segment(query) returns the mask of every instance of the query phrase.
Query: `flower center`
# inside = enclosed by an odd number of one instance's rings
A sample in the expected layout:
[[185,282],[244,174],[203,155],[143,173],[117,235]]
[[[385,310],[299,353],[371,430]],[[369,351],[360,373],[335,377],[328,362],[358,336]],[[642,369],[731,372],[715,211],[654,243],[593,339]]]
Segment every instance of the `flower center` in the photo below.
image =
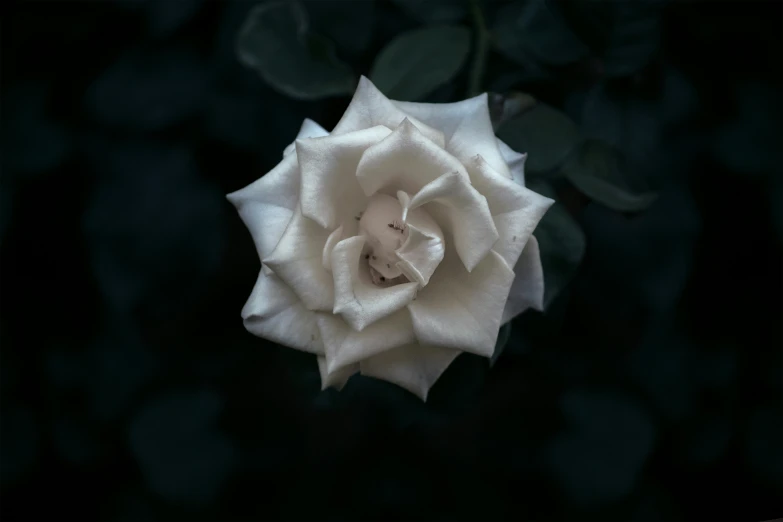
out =
[[409,282],[398,265],[399,260],[395,253],[408,238],[408,228],[402,219],[402,207],[396,198],[383,194],[375,194],[370,199],[366,208],[359,221],[359,234],[365,237],[366,245],[363,254],[364,258],[369,265],[369,269],[372,280],[375,285],[386,287]]

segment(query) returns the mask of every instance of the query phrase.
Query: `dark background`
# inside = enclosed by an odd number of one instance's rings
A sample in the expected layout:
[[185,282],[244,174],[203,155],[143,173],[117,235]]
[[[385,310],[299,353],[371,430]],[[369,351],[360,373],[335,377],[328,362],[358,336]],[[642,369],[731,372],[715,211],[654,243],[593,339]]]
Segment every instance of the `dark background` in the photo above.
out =
[[[355,376],[341,392],[321,391],[315,357],[277,346],[247,334],[238,315],[255,281],[259,263],[249,234],[223,195],[244,186],[274,166],[306,116],[331,129],[349,102],[348,97],[303,103],[278,94],[235,60],[234,38],[252,2],[210,2],[198,0],[4,2],[2,10],[2,177],[0,181],[0,321],[2,518],[9,520],[240,520],[263,519],[766,520],[782,516],[781,306],[783,217],[781,173],[782,10],[780,2],[672,2],[664,9],[660,52],[644,72],[610,82],[613,90],[659,100],[669,70],[679,71],[679,94],[651,116],[654,124],[673,112],[677,124],[657,144],[660,198],[649,210],[630,218],[593,203],[572,206],[587,238],[587,253],[574,281],[545,315],[530,312],[515,322],[509,346],[491,371],[480,358],[462,355],[436,385],[427,405],[390,385]],[[362,73],[390,37],[419,23],[388,0],[376,0],[370,19],[336,31],[339,55]],[[506,63],[498,55],[488,64],[487,88],[525,90],[566,112],[601,75],[595,61],[558,71],[553,82],[503,77]],[[315,29],[330,34],[347,2],[306,2]],[[462,98],[465,79],[432,95],[434,101]],[[350,33],[372,30],[364,50],[353,47]],[[645,140],[644,121],[631,124]],[[506,2],[486,2],[489,14]]]

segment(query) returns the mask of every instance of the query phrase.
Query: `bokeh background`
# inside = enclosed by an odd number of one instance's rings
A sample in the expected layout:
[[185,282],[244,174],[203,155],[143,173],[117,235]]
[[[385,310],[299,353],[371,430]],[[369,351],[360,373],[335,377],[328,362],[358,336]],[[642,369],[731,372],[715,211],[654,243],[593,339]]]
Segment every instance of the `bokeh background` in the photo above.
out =
[[[321,391],[314,357],[280,347],[245,333],[239,314],[260,268],[251,238],[224,195],[247,184],[274,166],[306,116],[331,129],[350,97],[298,102],[275,91],[235,58],[235,36],[254,2],[191,0],[6,1],[2,7],[2,176],[0,180],[0,460],[3,520],[507,519],[512,520],[766,520],[783,516],[781,316],[783,222],[781,152],[783,46],[781,2],[668,2],[663,7],[655,57],[641,72],[606,80],[599,58],[531,73],[496,55],[488,64],[485,89],[526,91],[566,113],[599,135],[618,122],[618,105],[598,103],[586,118],[582,109],[598,87],[625,100],[623,136],[648,159],[659,197],[648,210],[630,217],[578,196],[567,205],[586,235],[586,254],[574,278],[546,314],[528,313],[514,322],[509,344],[490,372],[485,360],[462,355],[437,384],[427,405],[387,384],[355,376],[342,391]],[[304,1],[314,29],[334,39],[339,57],[366,74],[378,52],[393,36],[423,23],[408,1]],[[461,76],[428,99],[441,102],[462,98],[467,80]],[[513,2],[485,1],[488,19]],[[434,9],[448,1],[423,0]]]

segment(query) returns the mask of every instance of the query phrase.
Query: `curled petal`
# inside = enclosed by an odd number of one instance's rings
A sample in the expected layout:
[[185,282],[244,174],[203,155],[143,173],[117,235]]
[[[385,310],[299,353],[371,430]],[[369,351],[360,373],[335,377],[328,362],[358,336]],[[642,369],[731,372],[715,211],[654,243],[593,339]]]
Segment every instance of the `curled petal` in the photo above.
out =
[[436,203],[426,207],[427,212],[433,216],[440,225],[452,233],[455,247],[460,258],[469,272],[485,257],[497,240],[499,236],[491,215],[486,199],[472,186],[467,178],[457,173],[452,172],[442,175],[422,188],[410,199],[409,212],[428,203]]
[[349,365],[341,368],[331,373],[328,372],[327,367],[326,357],[322,356],[318,356],[317,359],[322,384],[321,389],[324,390],[331,386],[338,390],[342,389],[352,375],[357,372],[359,368],[358,364]]
[[468,180],[467,171],[458,160],[426,138],[410,120],[404,120],[396,130],[383,140],[367,149],[358,165],[356,176],[364,192],[368,197],[384,189],[390,194],[395,194],[400,190],[410,193],[415,193],[424,185],[446,172],[457,172]]
[[300,130],[296,137],[296,140],[287,146],[284,150],[284,157],[294,152],[295,150],[295,141],[298,140],[328,136],[329,132],[327,131],[314,121],[308,118],[306,118],[301,125]]
[[417,299],[408,305],[417,339],[420,343],[465,351],[488,357],[493,354],[504,307],[514,276],[513,272],[498,254],[492,251],[476,266],[472,272],[468,272],[447,245],[447,255],[425,288],[419,291]]
[[339,242],[333,250],[331,263],[333,272],[335,293],[333,313],[340,314],[354,330],[361,331],[383,318],[403,308],[415,297],[418,286],[416,282],[405,283],[383,288],[373,285],[367,264],[362,262],[362,251],[366,240],[360,235]]
[[461,352],[453,349],[416,344],[411,344],[386,351],[380,354],[361,361],[359,365],[361,374],[367,376],[384,380],[397,385],[411,392],[426,401],[430,389],[448,367]]
[[445,145],[443,133],[409,116],[399,109],[365,77],[362,76],[352,99],[341,119],[332,131],[332,135],[337,135],[381,125],[393,130],[397,128],[407,117],[413,122],[426,137],[441,148]]
[[235,206],[242,220],[250,232],[261,261],[274,250],[292,218],[298,202],[300,177],[296,157],[290,156],[283,159],[276,167],[256,181],[239,190],[227,195],[227,199]]
[[298,140],[296,146],[301,175],[301,200],[302,214],[326,228],[333,229],[341,222],[354,216],[366,206],[367,200],[355,176],[360,159],[367,148],[381,141],[392,132],[387,128],[380,125],[372,128],[340,135],[334,135],[316,139]]
[[492,248],[503,257],[509,266],[514,266],[522,251],[537,225],[554,201],[551,199],[534,192],[499,174],[480,156],[476,156],[467,166],[476,189],[486,197],[492,217],[499,235],[499,239]]
[[330,234],[327,239],[322,252],[322,264],[325,270],[332,271],[331,259],[331,255],[334,248],[344,237],[343,234],[343,226],[340,226]]
[[330,232],[302,215],[301,209],[297,208],[289,224],[273,252],[267,257],[263,259],[263,263],[269,266],[296,294],[308,309],[319,311],[331,311],[334,300],[334,294],[332,276],[324,267],[322,261],[323,251]]
[[307,310],[299,299],[282,281],[273,274],[266,274],[262,269],[259,273],[257,281],[249,298],[242,310],[243,323],[248,331],[255,335],[295,349],[323,355],[324,350],[314,312]]
[[317,322],[323,342],[328,374],[332,373],[390,349],[414,342],[414,335],[408,310],[401,310],[396,313],[376,322],[360,332],[355,331],[344,321],[340,318],[329,314],[318,314]]
[[445,104],[418,103],[394,101],[394,105],[406,113],[430,125],[443,131],[445,138],[445,149],[464,163],[477,154],[483,155],[496,171],[507,177],[512,176],[501,153],[492,125],[489,110],[487,93],[460,102]]
[[417,282],[421,286],[425,286],[444,257],[445,249],[442,235],[437,235],[430,230],[417,228],[412,223],[408,223],[408,238],[396,254],[399,259],[398,266],[409,280]]
[[509,168],[512,179],[522,186],[525,186],[524,168],[527,157],[527,153],[520,153],[515,151],[502,141],[503,140],[498,139],[498,145],[502,156]]
[[506,323],[529,308],[532,308],[539,311],[543,311],[544,292],[545,288],[543,271],[538,242],[535,236],[531,236],[514,267],[515,275],[503,313],[502,323]]

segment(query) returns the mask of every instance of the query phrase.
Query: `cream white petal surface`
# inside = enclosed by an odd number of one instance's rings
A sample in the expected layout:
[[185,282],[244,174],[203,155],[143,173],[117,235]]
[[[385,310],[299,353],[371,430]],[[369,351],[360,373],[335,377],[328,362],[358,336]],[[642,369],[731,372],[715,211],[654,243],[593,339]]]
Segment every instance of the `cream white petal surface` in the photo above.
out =
[[339,242],[333,250],[331,263],[334,280],[334,314],[341,314],[346,323],[357,331],[362,331],[369,326],[403,308],[414,299],[419,285],[415,282],[405,283],[383,288],[375,286],[372,282],[367,263],[363,262],[362,255],[365,239],[360,235]]
[[417,298],[408,306],[419,343],[463,350],[487,357],[492,355],[500,326],[502,313],[514,276],[513,272],[499,255],[492,251],[478,264],[472,272],[468,272],[460,261],[448,247],[446,256],[426,287],[419,291]]
[[399,109],[365,77],[362,76],[352,99],[341,119],[331,133],[336,135],[382,125],[394,130],[408,117],[428,139],[442,148],[445,144],[443,132],[425,124],[409,116]]
[[454,157],[425,137],[411,120],[405,120],[386,138],[366,150],[357,168],[356,176],[366,196],[370,196],[380,191],[396,196],[398,190],[413,194],[426,184],[447,172],[457,172],[467,180],[468,175],[463,165]]
[[331,260],[331,255],[334,248],[344,237],[343,234],[343,226],[340,226],[332,232],[328,237],[325,243],[322,253],[322,264],[325,269],[331,272],[332,271]]
[[445,138],[445,149],[454,155],[464,163],[477,154],[481,154],[499,172],[507,177],[511,176],[494,134],[489,111],[487,93],[460,102],[444,104],[417,103],[394,101],[396,107],[427,124],[443,131]]
[[512,178],[520,185],[525,186],[524,168],[527,157],[527,153],[520,153],[515,151],[501,140],[497,139],[501,155],[508,165]]
[[488,206],[487,200],[472,186],[467,178],[452,171],[439,177],[425,186],[410,199],[409,210],[428,205],[424,208],[446,231],[451,232],[455,248],[465,267],[470,271],[487,255],[499,237]]
[[387,137],[391,132],[387,127],[377,126],[368,129],[315,139],[297,140],[296,146],[301,175],[301,205],[303,215],[315,221],[324,227],[332,229],[347,218],[355,215],[366,207],[367,200],[356,178],[357,165],[366,149]]
[[257,281],[249,298],[242,310],[241,316],[246,329],[255,335],[295,349],[323,355],[324,350],[314,312],[306,309],[294,293],[277,276],[260,271]]
[[308,310],[331,311],[334,300],[332,275],[324,268],[322,259],[324,247],[330,234],[329,230],[322,228],[318,224],[302,215],[301,209],[297,208],[289,224],[274,251],[262,261],[296,293]]
[[358,364],[349,365],[338,369],[331,373],[328,372],[326,358],[323,356],[318,356],[317,359],[322,384],[320,389],[324,390],[331,386],[339,390],[341,390],[347,382],[350,377],[357,372],[359,368]]
[[514,268],[515,277],[503,312],[502,323],[506,323],[529,308],[532,308],[539,311],[543,311],[543,304],[545,284],[538,242],[535,236],[531,236],[520,256]]
[[295,142],[296,140],[321,137],[329,135],[329,132],[312,120],[307,117],[303,122],[297,135],[295,141],[288,145],[284,150],[284,156],[287,156],[295,151]]
[[551,199],[534,192],[499,174],[480,156],[475,156],[467,166],[476,189],[486,197],[492,217],[499,235],[499,239],[492,248],[500,254],[509,266],[514,266],[521,252],[537,225],[554,201]]
[[448,367],[461,352],[453,349],[417,344],[411,344],[390,350],[361,361],[359,365],[361,374],[367,376],[384,380],[397,385],[413,393],[425,401],[430,389]]
[[426,285],[442,260],[445,254],[445,245],[441,237],[426,229],[419,229],[409,222],[407,225],[408,229],[408,237],[396,254],[399,259],[398,266],[409,280],[417,282],[421,286]]
[[274,250],[292,217],[298,201],[300,179],[296,156],[290,156],[285,158],[273,169],[259,179],[244,188],[227,195],[227,199],[235,206],[242,220],[251,233],[260,259],[262,260]]
[[388,350],[414,342],[415,338],[409,312],[403,309],[377,322],[360,332],[355,331],[344,321],[340,317],[322,313],[317,315],[317,322],[323,342],[325,356],[329,373],[335,372],[341,368],[355,364],[368,357],[376,355]]

